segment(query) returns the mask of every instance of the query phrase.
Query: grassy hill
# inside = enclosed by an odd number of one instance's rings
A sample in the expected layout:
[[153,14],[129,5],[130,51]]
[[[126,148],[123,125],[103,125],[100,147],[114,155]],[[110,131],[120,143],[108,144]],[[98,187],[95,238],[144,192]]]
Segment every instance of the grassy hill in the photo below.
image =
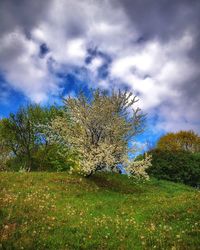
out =
[[100,174],[87,179],[62,173],[0,173],[0,249],[98,249],[190,249],[200,249],[200,193],[190,187],[165,181],[152,180],[145,183],[134,183],[125,176],[113,174]]

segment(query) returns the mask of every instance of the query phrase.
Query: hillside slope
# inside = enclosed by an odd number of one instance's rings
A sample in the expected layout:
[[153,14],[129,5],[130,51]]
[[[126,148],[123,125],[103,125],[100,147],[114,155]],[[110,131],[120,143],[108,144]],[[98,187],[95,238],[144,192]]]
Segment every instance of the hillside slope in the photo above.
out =
[[134,183],[125,176],[106,174],[100,174],[87,179],[62,173],[0,173],[0,249],[122,249],[199,249],[200,243],[200,192],[189,187],[165,181],[152,180],[145,183]]

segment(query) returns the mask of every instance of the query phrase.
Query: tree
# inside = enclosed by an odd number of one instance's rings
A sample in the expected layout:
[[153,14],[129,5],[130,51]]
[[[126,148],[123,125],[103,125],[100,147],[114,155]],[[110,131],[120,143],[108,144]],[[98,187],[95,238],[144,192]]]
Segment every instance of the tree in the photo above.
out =
[[157,148],[161,150],[179,151],[184,150],[182,151],[195,152],[200,152],[200,139],[199,135],[192,131],[180,131],[176,133],[168,133],[159,139],[158,143],[157,144]]
[[[79,163],[77,169],[79,172],[87,176],[93,175],[96,171],[104,169],[109,169],[113,170],[117,165],[124,163],[125,159],[129,150],[128,144],[135,136],[143,131],[144,126],[144,116],[139,108],[132,108],[138,101],[137,97],[132,95],[132,93],[117,91],[119,92],[114,91],[109,95],[104,91],[99,90],[91,90],[87,98],[82,92],[75,98],[68,97],[64,100],[66,117],[57,117],[50,125],[54,135],[59,134],[67,147],[71,147],[77,154],[79,157]],[[66,120],[70,119],[70,123]]]
[[29,104],[25,107],[21,107],[15,114],[11,113],[8,118],[3,118],[0,123],[0,131],[1,145],[8,150],[9,150],[12,155],[16,157],[21,162],[25,162],[25,169],[30,170],[34,170],[34,161],[33,157],[34,153],[38,150],[41,145],[46,145],[47,143],[46,139],[42,132],[43,132],[41,126],[37,126],[39,125],[47,123],[54,117],[58,114],[59,110],[55,107],[43,108],[38,105]]
[[154,149],[149,152],[151,154],[152,158],[152,164],[147,170],[147,171],[150,176],[154,176],[155,178],[168,180],[177,182],[181,182],[191,186],[200,187],[200,153],[192,153],[188,151],[172,151],[166,150]]

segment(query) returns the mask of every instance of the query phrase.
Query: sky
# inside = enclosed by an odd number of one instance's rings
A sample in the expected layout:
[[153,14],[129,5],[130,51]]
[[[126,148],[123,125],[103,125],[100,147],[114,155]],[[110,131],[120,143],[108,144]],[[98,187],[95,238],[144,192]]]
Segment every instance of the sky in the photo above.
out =
[[139,106],[147,116],[146,132],[139,139],[142,145],[145,141],[152,143],[161,135],[169,131],[190,130],[200,133],[200,27],[200,0],[194,0],[80,0],[50,0],[46,1],[34,0],[0,0],[0,117],[5,117],[11,112],[15,112],[18,107],[29,102],[34,102],[49,105],[55,102],[60,103],[60,96],[75,95],[79,89],[83,89],[87,92],[87,88],[116,89],[125,89],[131,91],[140,98]]

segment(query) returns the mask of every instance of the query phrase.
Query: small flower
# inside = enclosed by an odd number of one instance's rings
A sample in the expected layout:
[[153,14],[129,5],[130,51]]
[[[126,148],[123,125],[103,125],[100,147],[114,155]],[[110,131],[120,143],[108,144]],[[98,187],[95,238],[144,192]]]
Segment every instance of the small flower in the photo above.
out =
[[155,231],[153,230],[155,230],[155,226],[152,222],[151,225],[151,230]]

